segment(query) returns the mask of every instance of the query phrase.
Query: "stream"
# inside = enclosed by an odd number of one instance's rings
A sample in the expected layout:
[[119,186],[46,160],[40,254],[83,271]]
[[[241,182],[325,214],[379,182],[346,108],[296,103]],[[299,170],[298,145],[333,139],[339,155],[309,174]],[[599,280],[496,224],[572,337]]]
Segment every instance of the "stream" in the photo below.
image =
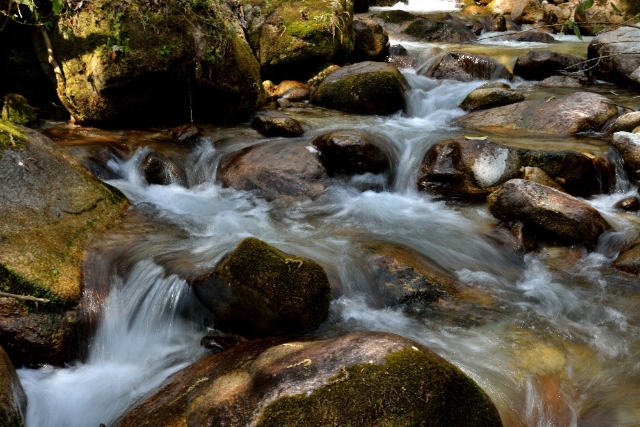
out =
[[[89,342],[85,360],[63,368],[20,369],[19,374],[29,400],[26,422],[29,427],[95,427],[112,425],[124,411],[175,372],[207,354],[199,339],[212,331],[211,320],[191,291],[180,272],[214,265],[245,237],[256,236],[281,250],[314,259],[326,269],[334,292],[328,321],[313,335],[320,337],[360,330],[390,331],[420,342],[459,367],[479,384],[498,407],[504,426],[640,426],[640,282],[610,267],[622,245],[635,237],[639,219],[636,214],[623,214],[612,209],[615,202],[638,191],[621,170],[615,192],[587,200],[614,226],[591,254],[581,248],[548,246],[522,257],[488,239],[488,232],[497,222],[482,203],[448,201],[417,191],[415,185],[421,160],[429,147],[442,139],[470,134],[452,123],[465,112],[456,107],[470,91],[484,83],[428,79],[411,69],[402,70],[411,87],[407,111],[387,117],[353,115],[301,105],[284,111],[305,125],[305,142],[334,129],[359,129],[382,134],[394,143],[392,179],[369,174],[346,181],[336,180],[325,194],[316,200],[285,204],[265,201],[252,193],[225,188],[215,181],[215,170],[222,155],[268,140],[246,125],[232,126],[199,125],[204,134],[195,145],[167,145],[165,129],[105,130],[51,122],[41,130],[85,165],[105,143],[130,153],[124,161],[114,156],[106,163],[103,179],[126,195],[136,210],[121,228],[110,233],[90,257],[83,308],[96,316],[96,329]],[[365,261],[365,247],[374,243],[408,248],[464,282],[463,300],[426,307],[388,308],[381,301],[381,290],[372,285],[372,266]],[[471,45],[439,47],[491,54],[510,64],[526,50],[548,48],[586,55],[588,41],[561,35],[555,45],[485,41]],[[532,139],[516,134],[504,134],[490,139],[517,146],[607,152],[608,143],[596,135]],[[184,166],[188,185],[147,185],[139,166],[149,151],[159,152]],[[602,93],[623,105],[640,108],[640,99],[620,88],[594,86],[585,89]],[[540,88],[518,79],[510,84],[523,90],[527,98],[564,94],[566,90]],[[412,2],[407,10],[454,10],[455,2],[423,0],[422,5]],[[433,45],[391,40],[411,50],[427,49]],[[382,191],[358,191],[362,184],[382,186]]]

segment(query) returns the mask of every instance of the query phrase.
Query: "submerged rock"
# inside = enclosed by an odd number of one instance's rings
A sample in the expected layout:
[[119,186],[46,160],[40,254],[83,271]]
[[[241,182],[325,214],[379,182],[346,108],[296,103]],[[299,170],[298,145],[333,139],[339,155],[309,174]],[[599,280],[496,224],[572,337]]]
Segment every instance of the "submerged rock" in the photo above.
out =
[[515,0],[511,12],[511,17],[517,24],[535,23],[542,20],[544,15],[542,6],[538,0]]
[[313,199],[324,193],[329,184],[329,177],[314,148],[305,142],[274,141],[249,147],[240,151],[225,155],[221,160],[216,173],[217,180],[225,187],[231,187],[239,190],[256,191],[262,196],[268,199],[284,198],[297,200],[309,198]]
[[489,210],[496,218],[507,221],[519,220],[534,227],[538,232],[541,238],[568,244],[580,243],[590,249],[594,249],[602,233],[612,228],[598,212],[587,203],[552,188],[521,179],[514,179],[507,182],[487,198],[487,205]]
[[242,241],[235,250],[226,256],[213,271],[202,274],[191,282],[192,288],[202,303],[214,314],[217,328],[251,337],[267,336],[282,333],[294,333],[317,328],[327,318],[331,293],[331,288],[324,269],[312,260],[284,253],[256,238],[247,238]]
[[361,132],[345,130],[341,131],[335,131],[316,137],[312,143],[319,151],[321,160],[330,174],[361,174],[369,172],[375,174],[388,171],[391,165],[389,154],[391,144],[380,137]]
[[513,74],[529,80],[542,80],[548,77],[561,74],[559,71],[576,72],[581,70],[582,58],[572,55],[554,52],[547,50],[541,50],[537,51],[530,51],[518,57],[514,66]]
[[620,270],[631,274],[638,275],[640,274],[640,239],[636,239],[622,249],[613,264],[614,267]]
[[151,152],[146,156],[141,165],[142,170],[142,174],[145,178],[148,184],[165,185],[176,184],[182,186],[187,186],[187,180],[185,172],[176,163],[162,155],[154,152]]
[[196,126],[192,124],[186,124],[177,127],[171,130],[171,136],[172,142],[179,144],[184,144],[188,143],[193,142],[201,135],[201,130]]
[[253,119],[251,123],[251,127],[263,135],[269,137],[297,137],[302,135],[304,131],[299,121],[293,118],[286,116],[278,116],[263,114],[258,114]]
[[6,94],[3,99],[2,108],[0,115],[2,119],[19,125],[30,126],[34,125],[37,120],[37,116],[35,111],[29,104],[26,98],[18,94]]
[[530,30],[530,31],[517,32],[494,38],[491,40],[502,41],[526,42],[547,43],[552,43],[556,41],[553,36],[545,32],[537,31]]
[[502,129],[515,130],[525,130],[547,134],[565,135],[588,131],[599,131],[608,121],[617,117],[617,108],[608,98],[594,93],[584,92],[577,92],[572,94],[546,100],[542,99],[524,101],[519,103],[470,113],[458,119],[457,122],[464,127],[481,130],[498,132]]
[[139,426],[210,425],[244,427],[249,425],[283,427],[346,425],[396,426],[425,424],[443,426],[502,426],[500,416],[490,399],[477,385],[457,368],[422,345],[394,334],[375,332],[359,332],[336,338],[314,341],[257,340],[243,344],[225,352],[207,357],[184,369],[169,379],[156,394],[129,411],[118,423],[119,427]]
[[353,113],[388,115],[404,109],[406,104],[405,95],[408,89],[408,84],[395,65],[387,63],[369,62],[363,62],[339,68],[325,78],[311,97],[310,102],[316,105]]
[[614,208],[621,211],[634,212],[640,210],[640,199],[635,196],[629,196],[631,197],[626,197],[622,199],[615,203]]
[[3,426],[12,427],[21,427],[25,426],[24,417],[27,407],[27,397],[23,389],[19,378],[8,356],[0,345],[0,422]]

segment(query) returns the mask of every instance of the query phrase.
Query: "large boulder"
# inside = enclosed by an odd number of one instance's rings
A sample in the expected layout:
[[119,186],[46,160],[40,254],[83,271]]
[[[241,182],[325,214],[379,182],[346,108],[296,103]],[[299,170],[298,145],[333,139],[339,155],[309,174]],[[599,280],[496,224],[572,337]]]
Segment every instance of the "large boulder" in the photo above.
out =
[[431,77],[438,79],[451,79],[461,81],[484,80],[507,79],[511,79],[512,75],[503,64],[499,64],[491,57],[484,55],[479,55],[461,52],[450,52],[442,56],[437,65],[429,68],[425,75]]
[[595,248],[599,238],[602,233],[612,228],[598,211],[585,202],[555,189],[529,181],[520,179],[514,179],[508,181],[499,189],[487,197],[487,205],[489,210],[496,218],[507,221],[519,220],[534,227],[538,232],[541,238],[566,244],[582,244],[591,249]]
[[285,79],[298,79],[305,80],[327,62],[342,63],[354,48],[353,12],[353,2],[349,0],[340,0],[333,2],[327,2],[320,0],[308,0],[301,4],[283,0],[275,0],[267,2],[260,0],[244,0],[243,3],[248,24],[249,40],[262,69],[262,73],[265,78],[277,81]]
[[371,60],[383,60],[389,52],[389,37],[387,32],[376,20],[369,18],[358,18],[353,21],[353,25],[355,33],[355,45],[354,50],[349,57],[353,62],[357,62]]
[[617,117],[618,113],[617,108],[608,98],[594,93],[584,92],[577,92],[572,94],[546,100],[542,99],[524,101],[520,103],[469,113],[456,121],[464,127],[486,131],[494,131],[498,132],[503,129],[512,130],[524,130],[547,134],[568,135],[588,131],[599,131],[608,121]]
[[359,332],[336,338],[314,341],[261,340],[249,342],[198,361],[169,379],[158,392],[128,412],[117,425],[121,427],[142,426],[211,425],[233,427],[255,426],[260,427],[282,427],[347,425],[388,426],[416,425],[451,426],[502,426],[500,416],[490,399],[477,385],[457,368],[420,344],[393,334],[377,332]]
[[188,2],[177,0],[168,0],[159,8],[152,2],[120,2],[115,4],[109,0],[98,0],[57,21],[43,47],[51,48],[50,60],[56,72],[58,96],[78,123],[113,125],[174,122],[229,122],[246,120],[264,99],[259,64],[246,40],[239,20],[224,2]]
[[464,43],[477,39],[476,35],[461,22],[453,18],[449,15],[445,15],[445,19],[432,19],[429,17],[421,17],[412,20],[402,33],[421,41],[428,42]]
[[268,199],[282,198],[287,199],[300,199],[315,198],[323,194],[329,184],[329,177],[314,148],[304,142],[284,140],[265,143],[249,147],[238,152],[230,153],[222,158],[216,173],[217,179],[223,186],[234,188],[238,190],[256,191],[262,196]]
[[15,369],[6,353],[0,345],[0,425],[10,427],[20,427],[24,426],[24,414],[26,413],[27,401],[27,397],[23,389]]
[[327,318],[331,293],[331,288],[324,269],[312,260],[284,253],[257,238],[246,238],[211,271],[200,275],[190,283],[195,293],[202,302],[215,316],[217,328],[252,337],[268,336],[283,333],[294,333],[317,328]]
[[[24,363],[18,355],[23,354],[30,356],[29,363],[63,363],[62,358],[50,355],[58,344],[51,341],[53,337],[62,342],[71,337],[76,316],[66,314],[77,306],[83,289],[82,270],[85,250],[92,238],[113,224],[127,210],[128,202],[120,192],[101,183],[66,153],[55,146],[49,139],[38,133],[0,121],[0,215],[3,219],[0,229],[0,291],[17,295],[38,298],[33,301],[22,301],[19,306],[26,318],[20,319],[12,300],[2,300],[3,314],[0,318],[0,344],[5,347],[16,365]],[[40,331],[33,332],[32,328],[38,321],[42,322]],[[30,339],[33,335],[41,335],[37,344]],[[36,316],[28,314],[38,304]]]
[[570,72],[575,72],[581,69],[582,59],[574,55],[559,53],[546,50],[538,50],[536,51],[530,51],[518,57],[514,66],[513,73],[528,80],[542,80],[553,75],[558,75],[563,70]]
[[330,174],[349,174],[378,173],[387,172],[391,166],[390,154],[391,143],[380,136],[349,130],[340,130],[321,135],[315,138],[312,143],[319,151],[321,160]]
[[469,93],[459,106],[462,110],[471,111],[497,107],[523,101],[524,99],[522,92],[516,91],[508,88],[496,87],[480,87]]
[[176,163],[162,154],[151,152],[143,159],[141,166],[141,172],[148,184],[163,185],[178,184],[176,185],[187,186],[187,179],[185,171]]
[[638,134],[627,132],[617,132],[613,134],[612,145],[621,156],[624,161],[625,168],[631,177],[636,180],[640,179],[640,135]]
[[640,111],[634,111],[622,115],[618,117],[612,126],[610,130],[612,133],[619,132],[631,132],[640,125]]
[[625,87],[631,85],[636,87],[640,86],[640,53],[637,48],[640,38],[640,27],[627,26],[623,26],[612,31],[605,32],[600,34],[591,41],[588,48],[588,56],[589,62],[587,66],[596,65],[593,74],[598,78]]
[[446,196],[483,197],[496,190],[498,186],[513,178],[529,178],[535,180],[543,180],[539,177],[544,174],[567,192],[575,196],[586,196],[607,192],[615,183],[615,169],[607,157],[601,154],[588,154],[570,150],[540,150],[518,149],[484,139],[472,139],[461,138],[453,140],[447,140],[436,143],[426,153],[421,166],[418,181],[418,188],[429,193]]
[[311,97],[310,102],[316,105],[353,113],[366,114],[378,114],[382,115],[391,114],[404,109],[406,105],[405,95],[408,90],[408,83],[404,77],[393,64],[374,62],[362,62],[340,68],[336,70],[325,78]]

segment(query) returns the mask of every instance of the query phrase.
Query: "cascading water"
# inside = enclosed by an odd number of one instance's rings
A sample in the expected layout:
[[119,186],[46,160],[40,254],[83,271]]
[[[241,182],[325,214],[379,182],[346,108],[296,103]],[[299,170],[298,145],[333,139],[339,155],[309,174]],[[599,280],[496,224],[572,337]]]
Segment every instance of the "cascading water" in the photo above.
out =
[[[637,425],[640,420],[639,372],[640,318],[637,311],[638,283],[608,268],[617,248],[633,234],[630,220],[615,214],[610,208],[614,195],[603,195],[589,201],[609,218],[616,231],[604,236],[597,251],[589,254],[578,249],[552,247],[521,258],[498,247],[485,237],[485,227],[496,222],[483,205],[449,204],[414,190],[419,164],[428,148],[441,139],[461,135],[450,123],[464,112],[456,107],[466,94],[483,82],[436,81],[404,71],[411,87],[407,112],[387,118],[310,115],[303,118],[312,129],[305,139],[310,141],[313,135],[341,128],[360,128],[380,133],[394,143],[394,179],[384,192],[358,191],[348,183],[337,182],[319,199],[285,206],[264,201],[251,193],[222,188],[213,178],[221,154],[264,140],[232,139],[220,145],[204,138],[185,158],[188,188],[173,184],[168,186],[148,185],[138,171],[149,148],[140,148],[128,161],[112,160],[107,166],[117,179],[109,181],[158,224],[153,238],[142,239],[128,270],[114,275],[104,310],[85,362],[62,369],[47,367],[36,370],[23,369],[18,372],[29,397],[28,427],[87,426],[110,425],[136,400],[160,384],[165,378],[204,354],[199,344],[209,325],[185,282],[171,268],[182,260],[195,267],[212,266],[246,236],[255,236],[287,252],[313,258],[327,270],[335,292],[330,318],[318,333],[360,330],[381,330],[397,333],[425,344],[464,370],[492,397],[506,426],[568,426]],[[430,317],[421,311],[382,307],[376,303],[376,290],[371,283],[371,267],[362,261],[362,241],[384,242],[408,247],[456,275],[473,295],[483,295],[459,306],[436,308]],[[617,196],[634,191],[628,183],[617,188]],[[372,175],[361,179],[380,180]]]

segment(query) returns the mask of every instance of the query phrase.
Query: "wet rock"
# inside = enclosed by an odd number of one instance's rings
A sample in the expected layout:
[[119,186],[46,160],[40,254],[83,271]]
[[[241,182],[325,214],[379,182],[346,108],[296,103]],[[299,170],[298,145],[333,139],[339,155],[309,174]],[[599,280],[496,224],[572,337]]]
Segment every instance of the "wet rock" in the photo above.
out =
[[317,88],[324,79],[325,78],[336,70],[340,68],[338,65],[333,64],[328,66],[308,80],[307,83],[311,88]]
[[534,23],[542,20],[544,16],[542,6],[538,0],[515,0],[511,13],[511,17],[515,22],[519,24]]
[[35,111],[29,104],[27,100],[24,96],[17,94],[8,94],[4,96],[0,117],[4,120],[20,125],[29,126],[33,126],[37,120],[37,116]]
[[307,91],[307,96],[310,90],[310,85],[298,81],[292,80],[285,80],[276,85],[271,85],[266,89],[269,95],[274,98],[280,98],[285,97],[285,94],[292,93],[296,90]]
[[200,344],[201,345],[206,348],[213,353],[218,353],[229,349],[237,346],[247,341],[246,339],[238,335],[230,334],[219,334],[215,335],[209,335],[202,338]]
[[196,126],[192,124],[186,124],[172,129],[171,134],[171,138],[174,143],[180,144],[184,144],[194,142],[201,134],[200,129]]
[[539,85],[544,87],[565,88],[581,88],[585,85],[581,79],[569,76],[561,76],[557,75],[548,77],[540,81]]
[[520,92],[509,89],[497,88],[478,88],[468,94],[466,98],[462,102],[459,107],[467,111],[471,111],[516,103],[524,100],[524,95]]
[[253,119],[251,123],[251,127],[263,135],[269,137],[297,137],[302,135],[304,131],[300,123],[296,119],[286,116],[278,116],[258,114]]
[[580,243],[591,249],[595,248],[599,238],[602,233],[611,229],[610,225],[602,217],[599,212],[583,201],[552,188],[521,179],[514,179],[507,182],[499,189],[487,197],[487,205],[490,212],[498,219],[509,221],[519,220],[534,227],[542,238],[567,244]]
[[504,65],[497,63],[492,57],[459,52],[451,52],[444,55],[436,67],[426,74],[426,76],[438,79],[451,79],[461,81],[483,80],[504,79],[511,79],[511,75]]
[[187,180],[185,172],[174,162],[162,155],[151,151],[144,159],[141,165],[142,173],[148,184],[163,185],[167,185],[176,184],[185,187],[187,186]]
[[546,100],[529,100],[514,104],[470,113],[457,120],[460,125],[469,128],[487,131],[498,131],[502,129],[517,130],[525,130],[547,134],[565,135],[588,131],[599,131],[608,121],[617,117],[617,107],[610,102],[608,98],[597,94],[585,92],[577,92],[572,94]]
[[622,199],[615,203],[614,208],[621,211],[634,212],[640,210],[640,199],[635,196],[631,196]]
[[450,18],[443,20],[430,19],[419,17],[413,20],[401,33],[411,36],[421,41],[429,42],[465,43],[476,39],[476,35],[463,24],[457,20]]
[[526,79],[531,80],[542,80],[553,75],[560,74],[561,69],[571,72],[580,71],[582,59],[576,56],[572,55],[554,52],[547,50],[541,50],[539,51],[530,51],[518,57],[514,66],[513,73]]
[[[63,313],[74,308],[79,300],[83,289],[82,266],[85,251],[92,239],[97,237],[123,215],[130,204],[120,192],[103,184],[50,140],[37,132],[0,121],[0,215],[2,219],[2,229],[0,241],[0,291],[47,299],[51,302],[39,305],[43,329],[47,326],[48,314]],[[9,349],[16,331],[0,333],[0,344]],[[47,352],[47,348],[34,346],[33,355]],[[24,334],[32,333],[25,329]],[[13,360],[19,365],[21,361]]]
[[301,102],[309,99],[311,92],[310,88],[291,88],[284,93],[278,100],[286,100],[290,102]]
[[625,272],[636,275],[640,275],[640,239],[636,239],[621,250],[619,255],[613,263],[613,266],[618,269]]
[[391,163],[388,152],[391,144],[379,136],[372,135],[362,132],[342,130],[321,135],[315,138],[312,143],[320,153],[320,158],[328,172],[332,174],[361,174],[369,172],[375,174],[389,171]]
[[494,227],[488,235],[488,238],[494,241],[504,248],[509,248],[514,252],[521,255],[535,251],[538,247],[535,238],[535,233],[523,221],[502,221]]
[[612,146],[620,155],[624,161],[625,168],[631,177],[635,179],[640,179],[640,135],[627,132],[617,132],[613,134]]
[[624,87],[630,86],[640,87],[640,55],[637,51],[637,46],[640,41],[640,28],[629,26],[623,26],[615,30],[602,33],[595,37],[590,43],[588,49],[588,56],[589,62],[587,66],[594,65],[597,61],[597,67],[593,70],[593,74],[598,78],[615,84]]
[[487,395],[457,368],[418,343],[393,334],[377,332],[359,332],[336,338],[317,341],[288,341],[271,339],[252,341],[220,354],[215,354],[197,362],[170,378],[157,393],[128,412],[117,425],[121,427],[138,426],[148,424],[160,427],[178,425],[222,425],[230,427],[267,426],[289,427],[305,425],[351,425],[357,420],[359,425],[408,425],[408,420],[442,420],[443,425],[501,426],[500,416]]
[[640,126],[640,111],[635,111],[619,116],[614,123],[611,129],[611,133],[620,132],[632,132],[636,127]]
[[523,168],[523,169],[521,178],[526,180],[550,187],[556,189],[556,190],[565,192],[565,189],[540,168],[536,167],[527,166]]
[[24,417],[27,407],[27,398],[15,369],[4,350],[0,346],[0,418],[3,426],[20,427],[25,426]]
[[491,26],[491,31],[494,32],[501,32],[506,31],[507,26],[506,23],[506,18],[501,14],[496,14],[492,17]]
[[202,274],[190,283],[195,293],[202,303],[214,314],[218,328],[254,338],[284,333],[294,333],[317,328],[327,318],[331,293],[331,288],[325,272],[321,266],[309,259],[285,253],[255,238],[247,238],[240,243],[237,248],[223,259],[212,271]]
[[298,200],[317,197],[324,193],[329,184],[329,177],[314,148],[303,142],[275,141],[246,148],[238,152],[228,154],[223,157],[217,170],[217,179],[224,187],[231,187],[239,190],[256,191],[262,196],[268,199],[282,198]]
[[529,30],[531,31],[518,32],[502,36],[495,39],[501,41],[529,42],[546,43],[555,43],[555,38],[551,35],[547,33],[539,31],[533,31]]
[[382,26],[373,19],[369,18],[359,18],[353,20],[353,26],[355,33],[355,45],[354,50],[351,54],[350,58],[355,62],[373,60],[383,60],[389,52],[389,36]]
[[409,55],[408,50],[403,46],[399,44],[390,47],[388,56],[386,60],[387,62],[395,64],[399,68],[407,68],[412,65],[413,57]]
[[337,69],[325,78],[311,97],[310,102],[316,105],[353,113],[388,115],[404,109],[406,104],[405,95],[408,89],[408,85],[404,77],[393,64],[373,62],[362,62]]
[[378,13],[376,17],[387,23],[394,24],[401,24],[412,21],[417,19],[417,16],[409,12],[402,10],[391,10]]
[[293,105],[293,103],[292,102],[288,100],[283,98],[280,98],[276,101],[278,106],[281,109],[291,108]]

